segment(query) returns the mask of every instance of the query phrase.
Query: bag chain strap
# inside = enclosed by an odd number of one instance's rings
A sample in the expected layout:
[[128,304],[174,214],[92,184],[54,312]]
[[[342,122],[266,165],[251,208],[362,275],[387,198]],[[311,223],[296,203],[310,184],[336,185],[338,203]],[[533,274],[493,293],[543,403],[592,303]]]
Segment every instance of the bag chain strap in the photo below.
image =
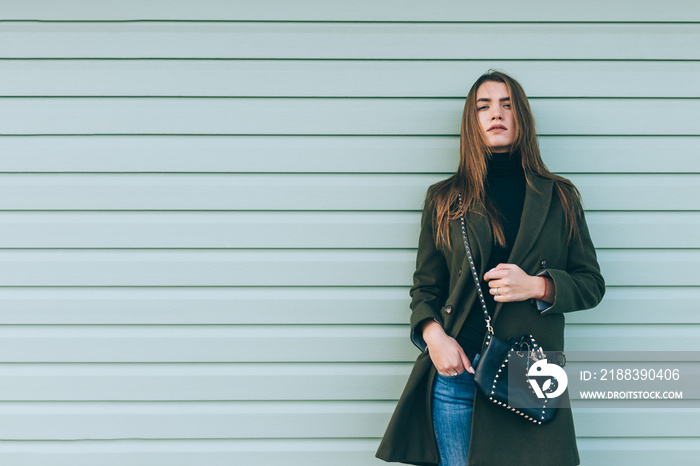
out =
[[[480,282],[474,263],[467,237],[464,215],[460,217],[462,233],[467,256],[476,286],[479,298],[481,302],[488,333],[490,335],[494,334],[493,328],[490,324],[491,318],[488,312]],[[461,195],[458,195],[460,207],[461,211],[462,203]]]

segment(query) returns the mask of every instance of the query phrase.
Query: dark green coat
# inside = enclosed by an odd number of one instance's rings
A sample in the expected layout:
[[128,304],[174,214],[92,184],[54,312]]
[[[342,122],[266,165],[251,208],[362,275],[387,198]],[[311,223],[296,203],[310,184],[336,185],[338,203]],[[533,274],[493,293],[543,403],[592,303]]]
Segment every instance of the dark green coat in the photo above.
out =
[[[555,303],[541,312],[529,301],[496,304],[492,320],[495,336],[504,340],[511,336],[532,334],[545,350],[564,350],[564,313],[595,307],[604,295],[604,284],[584,216],[579,219],[580,236],[569,245],[563,211],[552,180],[532,175],[533,187],[527,186],[521,223],[509,262],[519,266],[530,275],[548,273],[557,285]],[[474,405],[471,439],[468,460],[468,466],[499,466],[513,464],[567,466],[580,464],[571,409],[560,409],[552,421],[541,426],[529,423],[489,401],[477,390]],[[456,337],[476,298],[476,291],[464,250],[459,219],[450,223],[451,250],[444,254],[435,248],[432,229],[433,210],[427,198],[422,219],[412,294],[411,336],[420,348],[423,344],[420,335],[415,334],[416,325],[427,318],[436,318],[450,336]],[[431,389],[437,372],[426,351],[419,355],[376,455],[386,461],[433,466],[439,462],[430,409]],[[470,212],[466,217],[468,238],[481,277],[492,247],[492,235],[486,216]],[[568,401],[568,390],[564,395]]]

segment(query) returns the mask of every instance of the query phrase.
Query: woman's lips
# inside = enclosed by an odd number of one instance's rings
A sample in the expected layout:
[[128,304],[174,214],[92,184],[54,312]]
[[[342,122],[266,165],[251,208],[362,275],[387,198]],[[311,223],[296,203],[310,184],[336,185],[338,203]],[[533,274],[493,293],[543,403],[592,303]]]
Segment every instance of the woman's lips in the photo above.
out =
[[497,131],[506,131],[507,129],[505,126],[501,125],[494,125],[488,129],[488,132]]

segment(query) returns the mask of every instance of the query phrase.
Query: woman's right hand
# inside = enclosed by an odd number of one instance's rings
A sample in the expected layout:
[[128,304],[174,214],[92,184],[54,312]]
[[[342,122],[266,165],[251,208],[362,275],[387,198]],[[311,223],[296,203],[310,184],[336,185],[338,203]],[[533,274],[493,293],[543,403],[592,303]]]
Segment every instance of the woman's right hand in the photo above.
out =
[[434,320],[430,320],[423,325],[422,332],[423,337],[428,347],[429,355],[434,365],[439,373],[446,376],[454,376],[460,374],[466,370],[473,374],[475,372],[463,349],[455,339],[446,334],[444,330],[440,324]]

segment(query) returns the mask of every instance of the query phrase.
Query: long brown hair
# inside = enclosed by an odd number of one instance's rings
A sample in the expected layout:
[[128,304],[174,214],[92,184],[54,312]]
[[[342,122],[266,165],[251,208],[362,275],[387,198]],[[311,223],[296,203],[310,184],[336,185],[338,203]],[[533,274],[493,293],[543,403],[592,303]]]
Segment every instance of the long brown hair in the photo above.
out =
[[[509,93],[511,108],[515,121],[515,140],[510,150],[520,152],[522,164],[528,185],[532,188],[532,176],[537,175],[553,180],[556,192],[563,208],[568,229],[568,241],[574,239],[578,234],[577,218],[582,211],[580,195],[576,187],[568,180],[549,171],[542,160],[535,130],[535,123],[526,94],[521,86],[516,80],[502,72],[490,70],[474,83],[466,98],[461,127],[459,168],[453,176],[432,186],[428,193],[427,202],[432,202],[435,211],[434,228],[435,246],[444,251],[451,248],[449,236],[449,221],[481,208],[485,211],[492,229],[494,240],[498,245],[506,246],[501,214],[485,193],[485,183],[487,172],[487,160],[493,156],[477,117],[477,91],[484,82],[490,81],[504,83]],[[458,199],[461,193],[462,202],[460,207]]]

